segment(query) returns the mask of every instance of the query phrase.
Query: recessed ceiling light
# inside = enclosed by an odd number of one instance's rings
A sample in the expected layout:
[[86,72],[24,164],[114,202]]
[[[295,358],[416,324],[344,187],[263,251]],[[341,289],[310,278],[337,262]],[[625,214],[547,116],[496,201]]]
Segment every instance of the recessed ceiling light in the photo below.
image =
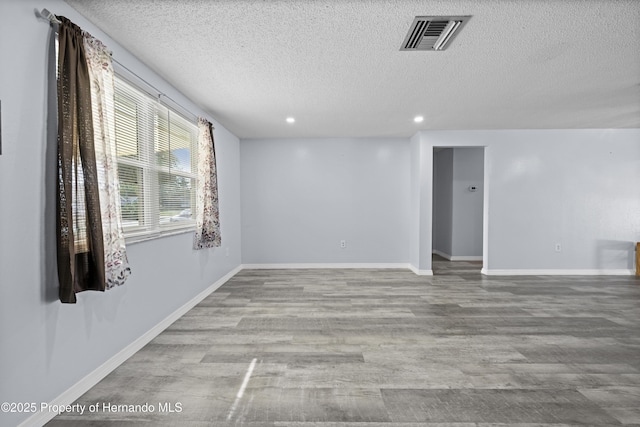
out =
[[286,119],[287,123],[290,123],[291,124],[295,122],[295,118],[291,117],[287,117]]
[[414,122],[419,123],[423,122],[424,118],[423,116],[417,116],[414,118]]

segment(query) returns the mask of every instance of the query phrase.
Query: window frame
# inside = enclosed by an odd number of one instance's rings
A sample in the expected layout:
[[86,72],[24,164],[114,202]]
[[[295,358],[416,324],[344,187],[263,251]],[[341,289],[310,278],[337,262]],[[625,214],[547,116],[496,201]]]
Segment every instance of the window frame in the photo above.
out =
[[[114,77],[115,92],[114,107],[117,117],[123,98],[134,106],[136,127],[135,139],[138,152],[137,158],[129,158],[117,157],[119,173],[122,166],[139,169],[141,181],[138,198],[142,199],[137,226],[126,225],[126,219],[122,213],[123,231],[127,244],[195,231],[196,195],[198,176],[197,164],[198,138],[198,125],[195,119],[187,117],[175,108],[160,100],[160,96],[152,94],[142,89],[136,82],[116,70]],[[159,142],[158,132],[162,132],[159,118],[168,120],[164,136],[170,142],[172,135],[171,130],[174,120],[190,137],[189,147],[191,171],[173,169],[168,165],[157,164],[156,147]],[[162,174],[167,174],[171,177],[182,177],[191,181],[187,198],[190,202],[191,218],[174,222],[168,221],[162,215],[160,190]],[[120,192],[122,201],[122,179],[120,179]],[[116,151],[120,148],[116,136]],[[119,122],[116,117],[116,129]]]

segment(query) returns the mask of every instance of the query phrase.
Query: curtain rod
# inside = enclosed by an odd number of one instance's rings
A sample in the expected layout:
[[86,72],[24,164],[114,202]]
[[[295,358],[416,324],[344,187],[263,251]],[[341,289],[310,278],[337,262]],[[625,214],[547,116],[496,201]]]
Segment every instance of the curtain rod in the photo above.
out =
[[112,57],[112,61],[118,64],[122,68],[135,77],[154,90],[159,101],[163,98],[168,99],[174,107],[178,107],[181,111],[183,115],[197,122],[199,116],[193,113],[184,107],[172,98],[161,91],[153,85],[126,66],[119,61]]
[[[197,123],[199,116],[193,113],[172,98],[161,91],[153,85],[116,59],[112,57],[112,61],[116,63],[121,67],[151,88],[155,91],[159,101],[160,101],[160,98],[165,98],[171,101],[171,103],[181,109],[183,114],[186,113],[187,117],[191,118]],[[55,15],[45,8],[39,13],[40,17],[44,18],[53,24],[61,24],[61,21]]]

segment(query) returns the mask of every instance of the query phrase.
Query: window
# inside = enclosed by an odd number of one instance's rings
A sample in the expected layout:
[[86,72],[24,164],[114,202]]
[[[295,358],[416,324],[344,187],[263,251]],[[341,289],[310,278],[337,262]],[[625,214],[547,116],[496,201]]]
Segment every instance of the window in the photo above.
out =
[[116,76],[115,94],[116,149],[117,153],[123,226],[126,237],[150,237],[185,229],[193,229],[195,225],[195,208],[197,168],[197,126],[136,88]]

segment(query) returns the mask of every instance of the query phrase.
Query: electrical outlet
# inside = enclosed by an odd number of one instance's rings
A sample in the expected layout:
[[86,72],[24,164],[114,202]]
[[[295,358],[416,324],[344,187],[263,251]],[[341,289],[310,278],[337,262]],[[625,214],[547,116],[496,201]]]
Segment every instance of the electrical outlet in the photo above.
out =
[[557,252],[561,252],[562,250],[561,243],[556,243],[555,246],[555,251]]
[[340,247],[344,249],[345,247],[346,249],[346,240],[341,240],[340,243]]
[[226,256],[228,257],[230,252],[229,247],[226,247],[225,252],[225,256]]

